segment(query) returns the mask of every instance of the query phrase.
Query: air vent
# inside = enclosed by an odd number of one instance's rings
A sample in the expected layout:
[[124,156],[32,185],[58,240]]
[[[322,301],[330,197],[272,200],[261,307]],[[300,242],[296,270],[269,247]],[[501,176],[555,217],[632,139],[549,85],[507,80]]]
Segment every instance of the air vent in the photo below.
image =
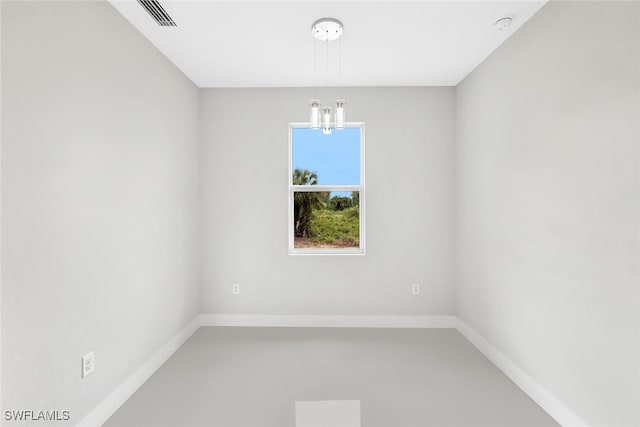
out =
[[138,0],[139,3],[160,26],[176,26],[176,24],[170,16],[165,10],[159,2],[155,0]]

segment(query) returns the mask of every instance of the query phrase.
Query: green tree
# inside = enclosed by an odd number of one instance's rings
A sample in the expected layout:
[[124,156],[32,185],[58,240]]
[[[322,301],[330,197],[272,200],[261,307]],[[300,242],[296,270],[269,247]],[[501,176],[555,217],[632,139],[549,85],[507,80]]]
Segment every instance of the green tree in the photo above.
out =
[[[311,222],[311,217],[313,209],[324,209],[326,206],[326,200],[328,196],[325,192],[296,192],[294,195],[294,236],[304,238],[312,237]],[[296,168],[293,172],[293,185],[318,185],[318,177],[317,173],[304,169],[300,169]]]
[[333,196],[329,201],[329,208],[335,211],[342,211],[353,206],[354,206],[353,199],[349,197],[339,196]]
[[359,192],[357,191],[355,191],[351,193],[351,198],[353,202],[353,206],[359,206]]

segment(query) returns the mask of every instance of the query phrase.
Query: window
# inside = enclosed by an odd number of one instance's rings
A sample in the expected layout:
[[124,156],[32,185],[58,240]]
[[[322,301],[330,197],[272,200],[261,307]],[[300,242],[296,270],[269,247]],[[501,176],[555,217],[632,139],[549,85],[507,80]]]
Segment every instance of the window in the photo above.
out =
[[348,123],[344,129],[336,130],[326,136],[321,129],[310,129],[308,123],[292,123],[289,132],[289,254],[365,254],[364,225],[364,123]]

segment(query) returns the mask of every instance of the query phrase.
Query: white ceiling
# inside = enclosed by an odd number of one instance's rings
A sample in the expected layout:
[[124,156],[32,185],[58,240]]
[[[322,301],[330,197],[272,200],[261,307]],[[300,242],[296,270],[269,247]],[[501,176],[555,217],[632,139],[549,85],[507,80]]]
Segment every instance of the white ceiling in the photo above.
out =
[[[545,4],[546,0],[524,1],[509,0],[497,1],[348,1],[217,1],[159,0],[178,27],[159,27],[136,0],[111,0],[112,4],[144,35],[199,87],[293,87],[327,85],[325,45],[311,37],[310,27],[317,18],[334,17],[344,23],[344,34],[341,40],[329,43],[329,85],[356,86],[446,86],[458,83]],[[504,31],[493,29],[493,22],[506,15],[514,15],[513,24]],[[314,43],[317,48],[317,70],[314,75]],[[341,73],[337,68],[341,48]]]

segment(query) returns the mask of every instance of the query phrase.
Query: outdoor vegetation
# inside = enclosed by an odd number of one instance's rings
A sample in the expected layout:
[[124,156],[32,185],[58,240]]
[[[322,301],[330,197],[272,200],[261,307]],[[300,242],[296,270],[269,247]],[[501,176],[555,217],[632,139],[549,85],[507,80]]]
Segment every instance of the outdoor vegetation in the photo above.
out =
[[[294,235],[295,239],[294,246],[298,248],[359,248],[359,231],[360,227],[359,218],[359,192],[352,192],[350,197],[340,193],[332,195],[328,192],[309,191],[309,192],[294,192]],[[306,169],[295,169],[293,173],[293,185],[317,185],[319,181],[317,173]]]

